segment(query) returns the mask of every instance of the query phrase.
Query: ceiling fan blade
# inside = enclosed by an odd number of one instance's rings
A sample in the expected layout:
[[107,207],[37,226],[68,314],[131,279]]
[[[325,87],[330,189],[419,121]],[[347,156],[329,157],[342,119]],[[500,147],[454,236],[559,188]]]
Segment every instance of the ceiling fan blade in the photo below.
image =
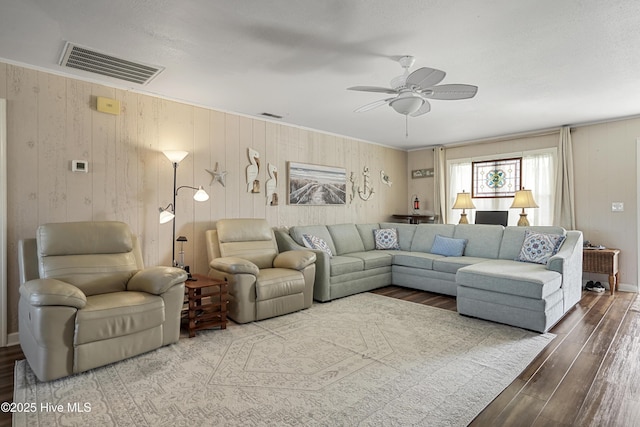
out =
[[439,70],[426,67],[422,67],[414,71],[407,77],[406,82],[406,87],[417,86],[423,88],[428,88],[433,86],[439,83],[445,78],[446,74],[444,71]]
[[448,84],[446,85],[441,85],[429,88],[421,92],[422,96],[427,98],[443,100],[455,100],[472,98],[476,95],[478,88],[477,86],[462,84]]
[[425,114],[429,112],[431,108],[429,102],[425,99],[423,99],[424,102],[422,106],[415,112],[409,115],[412,117],[416,117]]
[[370,92],[385,93],[392,94],[396,94],[399,92],[396,90],[391,88],[387,88],[370,86],[353,86],[355,87],[350,87],[346,89],[349,90],[361,91]]
[[388,99],[379,100],[362,106],[353,111],[357,113],[364,112],[374,109],[387,103],[396,98],[386,98]]

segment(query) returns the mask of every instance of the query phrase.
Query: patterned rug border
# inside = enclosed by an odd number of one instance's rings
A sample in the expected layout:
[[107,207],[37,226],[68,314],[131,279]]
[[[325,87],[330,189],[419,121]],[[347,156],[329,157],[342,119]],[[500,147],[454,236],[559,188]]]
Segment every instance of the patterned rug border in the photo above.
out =
[[[182,337],[179,343],[101,368],[47,383],[38,382],[25,361],[17,361],[14,373],[14,401],[36,411],[13,413],[13,426],[110,425],[115,426],[198,425],[467,425],[526,368],[555,337],[460,315],[456,312],[370,293],[364,293],[325,303],[316,303],[308,310],[245,325],[230,323],[226,330],[199,331],[195,338]],[[192,396],[203,396],[198,402]]]

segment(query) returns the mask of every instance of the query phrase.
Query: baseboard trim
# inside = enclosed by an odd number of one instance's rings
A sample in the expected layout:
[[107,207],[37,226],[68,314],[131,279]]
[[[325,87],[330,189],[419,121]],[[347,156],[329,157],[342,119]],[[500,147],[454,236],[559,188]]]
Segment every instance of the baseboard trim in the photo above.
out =
[[17,332],[12,333],[8,334],[7,339],[7,347],[17,345],[19,345],[19,333]]
[[[618,291],[629,292],[637,293],[638,291],[638,287],[634,285],[630,284],[619,283],[617,287]],[[608,283],[604,285],[608,288]]]

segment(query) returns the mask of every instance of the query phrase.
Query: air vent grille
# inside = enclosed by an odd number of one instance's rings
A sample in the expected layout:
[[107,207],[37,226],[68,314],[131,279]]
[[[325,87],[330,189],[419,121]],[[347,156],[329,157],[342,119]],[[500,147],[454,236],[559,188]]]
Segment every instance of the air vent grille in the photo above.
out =
[[264,113],[259,114],[266,117],[278,119],[282,119],[283,117],[283,116],[267,112],[262,112]]
[[67,42],[60,61],[60,65],[119,79],[143,85],[148,83],[160,73],[164,68],[139,63],[119,58]]

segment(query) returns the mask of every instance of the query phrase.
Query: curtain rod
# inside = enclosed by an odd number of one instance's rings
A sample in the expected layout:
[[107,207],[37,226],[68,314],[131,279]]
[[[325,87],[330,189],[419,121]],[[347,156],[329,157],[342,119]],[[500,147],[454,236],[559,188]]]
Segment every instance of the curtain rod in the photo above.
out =
[[[507,141],[510,140],[515,140],[528,138],[546,136],[560,133],[561,128],[552,128],[554,129],[541,130],[529,132],[508,135],[496,137],[480,139],[457,143],[444,145],[445,148],[454,148],[467,145],[474,144],[483,144]],[[576,129],[572,127],[569,131],[573,131]]]

